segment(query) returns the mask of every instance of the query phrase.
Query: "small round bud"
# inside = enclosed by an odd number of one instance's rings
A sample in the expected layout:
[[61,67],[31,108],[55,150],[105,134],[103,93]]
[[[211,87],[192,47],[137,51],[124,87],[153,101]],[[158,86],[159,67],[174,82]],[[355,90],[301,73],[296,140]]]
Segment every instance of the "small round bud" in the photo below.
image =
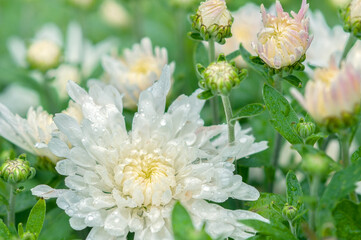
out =
[[205,90],[211,90],[213,94],[228,95],[232,89],[238,86],[241,81],[239,77],[239,71],[236,67],[225,61],[221,61],[219,62],[215,62],[209,65],[205,70],[203,74],[204,82],[201,86],[205,86]]
[[192,19],[192,28],[196,31],[200,33],[204,40],[209,40],[209,38],[213,38],[217,42],[221,44],[225,44],[225,38],[228,38],[232,36],[231,31],[231,26],[233,22],[233,18],[231,14],[227,8],[225,0],[209,0],[201,3],[197,11],[197,14],[191,17]]
[[25,181],[28,179],[32,178],[35,174],[35,170],[34,168],[29,166],[29,162],[25,160],[19,158],[19,159],[12,160],[8,160],[0,166],[0,175],[3,180],[10,183],[17,183]]
[[297,216],[298,209],[295,207],[286,203],[282,211],[282,215],[287,219],[291,221]]
[[30,45],[30,46],[27,52],[27,59],[31,67],[42,71],[46,71],[57,66],[59,64],[61,53],[60,47],[55,43],[49,40],[39,40]]
[[315,132],[316,128],[315,124],[311,122],[305,122],[304,119],[301,119],[299,123],[297,124],[296,129],[300,137],[304,138],[304,139],[310,136]]
[[323,177],[323,176],[327,176],[330,170],[329,164],[326,158],[323,156],[319,154],[308,154],[310,155],[306,155],[302,160],[302,162],[301,166],[304,171],[312,175]]
[[361,0],[352,0],[347,6],[345,9],[341,10],[341,15],[343,19],[344,23],[344,27],[345,31],[353,33],[356,37],[361,38]]

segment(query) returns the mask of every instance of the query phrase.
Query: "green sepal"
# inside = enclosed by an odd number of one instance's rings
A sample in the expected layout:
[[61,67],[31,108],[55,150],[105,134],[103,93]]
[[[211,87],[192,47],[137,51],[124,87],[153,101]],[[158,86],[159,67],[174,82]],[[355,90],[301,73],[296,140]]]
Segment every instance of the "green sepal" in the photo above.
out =
[[190,39],[197,41],[203,41],[203,38],[199,32],[188,32],[188,34],[187,34]]
[[294,86],[298,88],[302,88],[302,81],[297,77],[293,75],[289,75],[282,78]]
[[214,97],[214,95],[211,90],[208,90],[204,91],[197,95],[198,98],[202,100],[207,100],[213,97]]

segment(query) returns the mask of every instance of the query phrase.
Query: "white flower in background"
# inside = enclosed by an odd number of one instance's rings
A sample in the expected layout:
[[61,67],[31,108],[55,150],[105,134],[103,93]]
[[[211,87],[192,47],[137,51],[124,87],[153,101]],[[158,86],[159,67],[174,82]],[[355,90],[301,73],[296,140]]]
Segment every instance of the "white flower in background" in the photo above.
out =
[[237,126],[236,146],[228,147],[227,125],[205,127],[199,114],[205,102],[197,98],[198,91],[189,97],[182,95],[172,103],[165,113],[166,96],[171,86],[171,69],[167,65],[160,78],[154,85],[141,93],[139,99],[138,111],[133,118],[132,131],[127,132],[122,112],[123,108],[121,96],[117,90],[111,86],[101,87],[95,84],[89,89],[89,94],[75,83],[69,82],[68,91],[72,99],[81,106],[84,119],[81,125],[74,118],[59,113],[54,120],[59,129],[70,141],[72,148],[68,150],[66,142],[53,138],[49,145],[51,150],[64,160],[58,162],[56,168],[59,173],[66,176],[65,181],[68,190],[56,190],[42,184],[31,190],[33,194],[44,198],[57,197],[57,204],[69,215],[72,228],[79,230],[89,227],[93,228],[86,239],[105,239],[109,240],[126,239],[128,232],[135,232],[134,239],[173,239],[171,225],[171,211],[176,201],[180,201],[188,210],[196,227],[200,228],[206,222],[206,231],[213,237],[245,239],[253,235],[254,230],[239,223],[239,219],[256,219],[268,221],[255,213],[242,210],[228,210],[207,201],[223,202],[230,197],[245,200],[256,200],[260,193],[254,188],[242,182],[242,177],[233,174],[234,165],[226,161],[232,157],[240,158],[267,149],[266,142],[254,143],[254,137],[248,135]]
[[[103,67],[108,75],[109,79],[108,78],[109,83],[113,85],[119,90],[121,94],[124,94],[124,106],[127,108],[136,108],[140,92],[146,89],[159,79],[162,69],[168,62],[168,54],[166,48],[155,47],[154,52],[153,49],[152,44],[149,38],[143,38],[139,44],[134,44],[132,49],[125,49],[122,57],[118,58],[107,56],[103,57]],[[174,61],[170,65],[171,74],[173,74],[175,66]]]
[[[93,72],[99,63],[102,56],[115,46],[115,41],[111,39],[105,40],[93,46],[89,41],[84,39],[80,25],[72,21],[68,27],[66,37],[63,37],[59,28],[54,24],[46,24],[36,33],[35,37],[31,40],[31,44],[27,46],[24,41],[18,37],[11,37],[8,42],[8,47],[12,57],[17,64],[23,68],[27,68],[31,66],[35,69],[30,75],[36,75],[38,80],[45,81],[45,78],[54,78],[53,85],[58,91],[59,95],[63,98],[68,97],[65,90],[67,82],[70,80],[78,82],[89,77]],[[36,70],[45,71],[44,74],[38,74]]]
[[351,1],[349,0],[329,0],[333,5],[339,8],[344,7]]
[[[318,67],[327,67],[331,56],[341,56],[343,50],[348,38],[349,34],[345,32],[341,25],[337,25],[332,28],[328,26],[324,17],[320,11],[313,12],[309,12],[310,24],[310,31],[314,37],[312,43],[309,48],[306,54],[306,58],[305,62]],[[308,73],[310,73],[310,69],[306,68]]]
[[263,23],[263,27],[258,34],[258,41],[253,44],[254,49],[262,60],[269,66],[276,69],[292,65],[301,59],[304,55],[310,44],[313,38],[309,36],[308,28],[309,26],[309,19],[304,17],[309,7],[305,0],[302,0],[302,5],[298,13],[291,12],[292,17],[286,12],[284,12],[280,2],[276,0],[276,7],[277,17],[267,13],[262,3],[261,7],[262,19]]
[[[59,132],[53,120],[53,116],[49,114],[40,107],[35,108],[31,107],[28,111],[26,118],[22,118],[18,115],[14,115],[6,106],[0,104],[0,135],[17,146],[39,157],[44,157],[54,164],[60,159],[49,150],[48,145],[53,135],[59,135]],[[64,113],[74,117],[77,119],[81,120],[81,112],[79,107],[75,106],[76,104],[69,102],[69,108],[64,111]]]
[[129,15],[127,11],[122,5],[117,2],[113,0],[106,0],[101,4],[100,9],[100,13],[102,18],[105,22],[111,26],[116,27],[127,27],[130,23],[131,16]]
[[[261,29],[261,15],[259,9],[259,7],[252,3],[248,3],[235,12],[231,12],[234,19],[231,29],[232,37],[226,39],[226,43],[224,45],[216,44],[216,50],[218,54],[223,53],[227,55],[239,49],[240,42],[253,56],[257,53],[253,49],[251,43],[257,41],[257,34]],[[245,66],[245,62],[243,61],[241,55],[235,59],[238,66]]]
[[22,116],[25,115],[30,107],[40,105],[40,99],[38,93],[33,90],[22,86],[17,84],[9,84],[0,94],[0,103],[4,104],[7,108],[8,107],[11,112],[16,113]]
[[353,116],[360,104],[361,90],[361,75],[351,64],[347,63],[340,68],[338,68],[334,59],[332,59],[328,68],[319,68],[314,71],[313,79],[307,83],[304,97],[298,92],[293,90],[294,95],[305,109],[306,109],[316,122],[325,125],[333,130],[333,128],[341,127],[340,124],[348,125],[353,123]]

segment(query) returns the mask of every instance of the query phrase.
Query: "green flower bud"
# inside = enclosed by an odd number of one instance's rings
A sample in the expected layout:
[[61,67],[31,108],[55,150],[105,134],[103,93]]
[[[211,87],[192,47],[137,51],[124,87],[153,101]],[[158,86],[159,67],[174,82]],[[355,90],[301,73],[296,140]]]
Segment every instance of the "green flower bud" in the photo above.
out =
[[282,215],[287,219],[291,221],[297,216],[298,210],[297,208],[293,206],[288,204],[289,203],[286,203],[282,211]]
[[345,31],[353,33],[356,37],[361,38],[361,0],[352,0],[347,6],[346,8],[341,10],[341,16],[344,22],[344,29]]
[[0,166],[0,175],[3,180],[10,183],[17,183],[25,181],[28,179],[32,178],[35,174],[35,170],[34,168],[29,166],[29,162],[24,159],[24,156],[20,156],[20,158],[13,160],[8,160]]
[[234,88],[238,86],[246,73],[243,71],[241,72],[233,65],[224,60],[220,60],[211,64],[204,70],[203,75],[204,80],[201,80],[199,85],[205,90],[211,90],[214,95],[220,94],[221,95],[229,95],[230,91]]
[[204,40],[208,41],[211,37],[217,42],[221,44],[225,44],[225,38],[228,38],[232,36],[231,31],[231,26],[233,22],[233,18],[231,14],[227,8],[225,0],[208,0],[201,3],[197,11],[196,15],[191,16],[192,24],[192,29],[200,33]]
[[327,159],[323,156],[319,154],[308,154],[302,159],[302,163],[301,166],[304,171],[312,175],[318,176],[322,177],[327,176],[330,170],[329,164]]
[[316,127],[314,123],[310,122],[305,122],[304,119],[301,119],[299,123],[297,124],[296,129],[300,137],[304,138],[304,139],[308,137],[314,133],[316,129]]

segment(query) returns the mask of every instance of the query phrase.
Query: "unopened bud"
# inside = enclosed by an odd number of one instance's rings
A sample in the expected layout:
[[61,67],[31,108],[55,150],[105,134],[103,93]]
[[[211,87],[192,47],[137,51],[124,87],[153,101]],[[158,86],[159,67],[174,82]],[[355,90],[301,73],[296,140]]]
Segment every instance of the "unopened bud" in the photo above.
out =
[[296,129],[300,137],[304,138],[304,139],[310,136],[315,132],[316,128],[315,124],[311,122],[305,122],[304,119],[301,119],[299,123],[297,124]]
[[225,38],[228,38],[232,36],[231,31],[231,26],[233,22],[233,18],[231,14],[227,8],[225,0],[207,0],[209,1],[202,2],[199,7],[196,15],[192,16],[192,27],[195,31],[199,32],[203,39],[207,41],[211,38],[215,39],[216,42],[223,44],[225,43]]
[[229,95],[230,91],[234,88],[238,86],[243,78],[248,74],[244,71],[240,72],[237,67],[230,63],[224,60],[221,60],[216,62],[212,63],[204,70],[203,75],[203,80],[201,80],[200,85],[204,90],[211,90],[214,95],[220,94],[223,95]]
[[27,59],[31,67],[42,71],[46,71],[57,66],[59,64],[61,53],[60,47],[55,43],[49,40],[39,40],[30,45],[30,46],[27,52]]
[[282,211],[282,215],[287,219],[291,221],[297,216],[298,209],[295,207],[286,203]]
[[25,181],[28,179],[32,178],[35,174],[35,170],[34,168],[29,166],[29,162],[20,156],[20,158],[13,160],[8,160],[0,166],[0,175],[3,180],[10,183],[17,183]]
[[323,176],[327,176],[328,172],[329,174],[330,169],[328,161],[325,156],[323,156],[319,154],[308,154],[302,159],[302,163],[301,166],[304,171],[312,175],[323,177]]
[[361,38],[361,0],[352,0],[347,6],[345,9],[341,10],[341,15],[344,21],[344,27],[345,31],[353,33],[356,37]]

